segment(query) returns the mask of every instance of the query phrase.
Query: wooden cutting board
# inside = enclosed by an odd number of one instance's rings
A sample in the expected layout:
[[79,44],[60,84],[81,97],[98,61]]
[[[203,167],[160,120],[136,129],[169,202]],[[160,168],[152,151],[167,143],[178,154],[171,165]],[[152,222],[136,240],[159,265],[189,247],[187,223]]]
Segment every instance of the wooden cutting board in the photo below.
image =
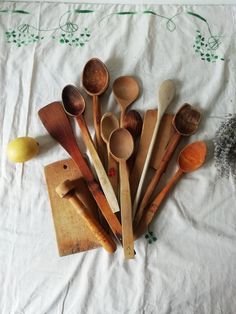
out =
[[51,207],[56,236],[59,255],[62,256],[81,252],[100,247],[100,245],[89,229],[80,218],[68,200],[60,198],[55,191],[55,188],[61,183],[67,179],[72,180],[76,180],[77,189],[76,190],[76,194],[92,214],[98,219],[98,215],[97,206],[91,194],[86,185],[78,168],[72,159],[68,159],[56,162],[55,162],[44,167],[45,176]]

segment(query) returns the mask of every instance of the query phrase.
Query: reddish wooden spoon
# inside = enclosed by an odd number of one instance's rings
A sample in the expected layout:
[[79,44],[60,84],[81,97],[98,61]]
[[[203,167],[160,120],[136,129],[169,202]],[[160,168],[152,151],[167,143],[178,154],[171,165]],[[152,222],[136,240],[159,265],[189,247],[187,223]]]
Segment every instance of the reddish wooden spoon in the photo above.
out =
[[144,233],[148,226],[152,221],[161,204],[167,195],[171,188],[183,174],[194,171],[201,167],[205,160],[207,150],[206,145],[203,141],[199,141],[188,145],[183,149],[179,155],[178,161],[179,167],[178,171],[176,173],[161,192],[157,195],[152,203],[144,213],[141,219],[139,224],[135,230],[135,238],[139,237]]

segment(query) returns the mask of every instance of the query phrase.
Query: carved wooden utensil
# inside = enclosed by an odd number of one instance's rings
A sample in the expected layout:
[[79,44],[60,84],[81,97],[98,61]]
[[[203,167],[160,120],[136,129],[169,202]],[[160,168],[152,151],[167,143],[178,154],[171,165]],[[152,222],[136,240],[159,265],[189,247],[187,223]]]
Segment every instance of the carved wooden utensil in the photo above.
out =
[[121,225],[116,216],[112,211],[110,206],[101,190],[101,189],[97,182],[95,181],[94,176],[86,161],[85,161],[77,144],[71,125],[67,116],[60,102],[54,102],[40,109],[38,113],[41,120],[43,124],[51,136],[60,143],[62,147],[66,150],[75,162],[79,168],[84,178],[87,183],[89,189],[102,213],[109,225],[112,231],[117,238],[121,241],[122,235]]
[[134,220],[134,227],[137,226],[142,216],[144,209],[147,205],[153,192],[157,185],[169,162],[171,157],[173,154],[182,136],[186,136],[186,137],[190,136],[196,132],[198,128],[201,118],[201,113],[188,104],[184,104],[178,111],[175,115],[172,121],[172,124],[176,131],[173,136],[170,140],[164,155],[161,160],[160,164],[158,168],[155,172],[147,188],[140,204],[136,213]]
[[174,82],[171,80],[165,80],[161,85],[159,91],[159,96],[158,115],[157,120],[153,133],[150,145],[148,149],[148,151],[142,173],[139,183],[134,201],[133,208],[133,215],[135,215],[139,202],[140,197],[142,190],[143,185],[147,172],[151,158],[156,139],[157,134],[159,129],[162,118],[166,110],[172,101],[175,95],[175,90],[176,90]]
[[98,222],[90,213],[88,210],[76,195],[75,190],[76,186],[74,182],[69,180],[66,180],[56,187],[56,191],[59,196],[68,200],[73,206],[76,210],[77,212],[92,232],[98,241],[104,248],[107,252],[112,253],[114,253],[116,249],[116,245],[115,243],[109,235],[104,231],[102,227]]
[[203,141],[198,141],[185,146],[184,148],[180,153],[178,158],[178,162],[179,168],[175,175],[171,179],[160,193],[156,196],[154,200],[144,213],[141,219],[139,224],[135,230],[134,234],[135,238],[140,237],[146,230],[148,226],[152,221],[161,204],[167,195],[171,188],[183,174],[194,171],[201,167],[205,160],[207,150],[206,145]]
[[122,229],[123,243],[124,255],[126,259],[134,258],[134,244],[132,222],[132,209],[130,189],[128,172],[126,162],[131,155],[133,151],[134,145],[132,136],[129,131],[123,128],[120,128],[113,131],[109,139],[109,149],[113,157],[119,162],[120,178],[120,192],[121,214]]
[[137,81],[131,76],[121,76],[114,81],[113,86],[113,93],[115,98],[117,102],[120,106],[121,111],[120,120],[120,126],[123,127],[124,120],[124,116],[127,108],[136,100],[139,94],[139,86]]
[[108,159],[107,166],[107,170],[108,176],[114,191],[116,195],[117,198],[118,196],[118,185],[119,181],[118,172],[118,164],[116,160],[111,156],[109,149],[109,138],[111,134],[115,129],[119,128],[119,122],[115,115],[113,113],[109,112],[103,115],[101,121],[101,135],[104,142],[106,143],[107,147],[107,161]]
[[71,116],[75,117],[81,130],[81,132],[84,141],[90,153],[91,158],[97,175],[103,191],[111,208],[114,213],[120,211],[118,202],[114,191],[105,170],[97,152],[94,145],[88,129],[85,121],[82,115],[85,109],[85,101],[79,90],[74,86],[68,85],[63,88],[62,95],[63,106],[66,113]]
[[88,61],[84,67],[82,77],[82,83],[84,88],[88,95],[92,96],[93,102],[93,120],[96,138],[96,142],[99,155],[102,161],[104,157],[104,145],[101,136],[100,130],[101,110],[99,102],[98,97],[105,92],[108,87],[109,83],[109,73],[107,68],[103,62],[97,58],[93,58]]

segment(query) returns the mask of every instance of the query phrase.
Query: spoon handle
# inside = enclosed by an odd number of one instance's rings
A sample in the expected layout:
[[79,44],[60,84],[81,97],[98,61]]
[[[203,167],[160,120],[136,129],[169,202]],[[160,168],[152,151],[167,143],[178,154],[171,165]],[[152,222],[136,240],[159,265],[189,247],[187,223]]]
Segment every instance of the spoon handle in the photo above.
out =
[[83,116],[77,116],[76,119],[78,123],[81,130],[82,136],[87,148],[88,148],[90,155],[93,161],[93,164],[103,191],[112,210],[114,214],[115,213],[120,211],[119,206],[117,199],[110,182],[105,170],[97,152],[94,145],[90,134],[86,124],[84,120]]
[[105,150],[101,135],[100,127],[101,115],[101,109],[99,104],[99,100],[97,95],[93,95],[93,120],[95,132],[96,140],[96,145],[99,157],[103,164],[104,164],[104,158],[105,158],[104,154],[104,150]]
[[127,163],[123,160],[119,162],[120,176],[120,191],[121,213],[122,231],[123,243],[124,255],[126,259],[130,259],[134,258],[134,240],[133,236],[132,219],[132,207],[130,189],[128,174]]
[[140,179],[136,193],[133,206],[133,215],[135,215],[139,202],[140,197],[142,190],[143,185],[146,175],[151,158],[155,143],[161,120],[164,113],[159,109],[158,113],[157,120],[153,133],[149,147],[144,165]]
[[114,191],[117,198],[118,200],[118,194],[119,174],[118,176],[119,170],[119,166],[117,161],[113,158],[109,152],[109,146],[108,148],[108,165],[107,170],[108,176]]
[[148,208],[144,213],[140,221],[140,222],[135,230],[134,235],[135,239],[139,238],[146,230],[148,226],[152,221],[161,204],[174,184],[178,181],[183,174],[184,172],[179,168],[175,175],[171,178],[167,184],[163,189],[155,198],[151,204]]
[[149,201],[151,196],[157,185],[169,162],[171,157],[177,146],[181,138],[180,134],[176,132],[171,139],[163,156],[160,162],[160,164],[158,168],[155,172],[149,184],[143,197],[140,205],[136,213],[134,220],[134,226],[137,226],[143,214],[143,212]]

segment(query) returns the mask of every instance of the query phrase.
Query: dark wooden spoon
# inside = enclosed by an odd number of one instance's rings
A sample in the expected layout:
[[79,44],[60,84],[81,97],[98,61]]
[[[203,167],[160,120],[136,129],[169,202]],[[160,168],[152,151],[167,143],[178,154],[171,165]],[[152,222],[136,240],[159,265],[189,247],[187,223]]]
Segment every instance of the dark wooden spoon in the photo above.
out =
[[142,216],[144,209],[150,201],[150,198],[167,166],[182,136],[190,136],[196,132],[198,128],[201,118],[201,113],[190,105],[185,103],[178,111],[175,115],[173,119],[172,124],[176,131],[169,143],[166,150],[164,155],[161,160],[160,164],[158,168],[155,172],[147,188],[140,204],[136,213],[134,220],[134,226],[137,226]]
[[98,97],[105,92],[108,87],[109,83],[109,73],[107,68],[103,62],[97,58],[93,58],[88,61],[84,67],[82,77],[82,83],[84,88],[88,95],[92,96],[93,102],[93,119],[96,138],[96,142],[98,150],[99,155],[102,161],[104,160],[104,145],[101,136],[100,127],[101,113],[101,109],[99,104]]

